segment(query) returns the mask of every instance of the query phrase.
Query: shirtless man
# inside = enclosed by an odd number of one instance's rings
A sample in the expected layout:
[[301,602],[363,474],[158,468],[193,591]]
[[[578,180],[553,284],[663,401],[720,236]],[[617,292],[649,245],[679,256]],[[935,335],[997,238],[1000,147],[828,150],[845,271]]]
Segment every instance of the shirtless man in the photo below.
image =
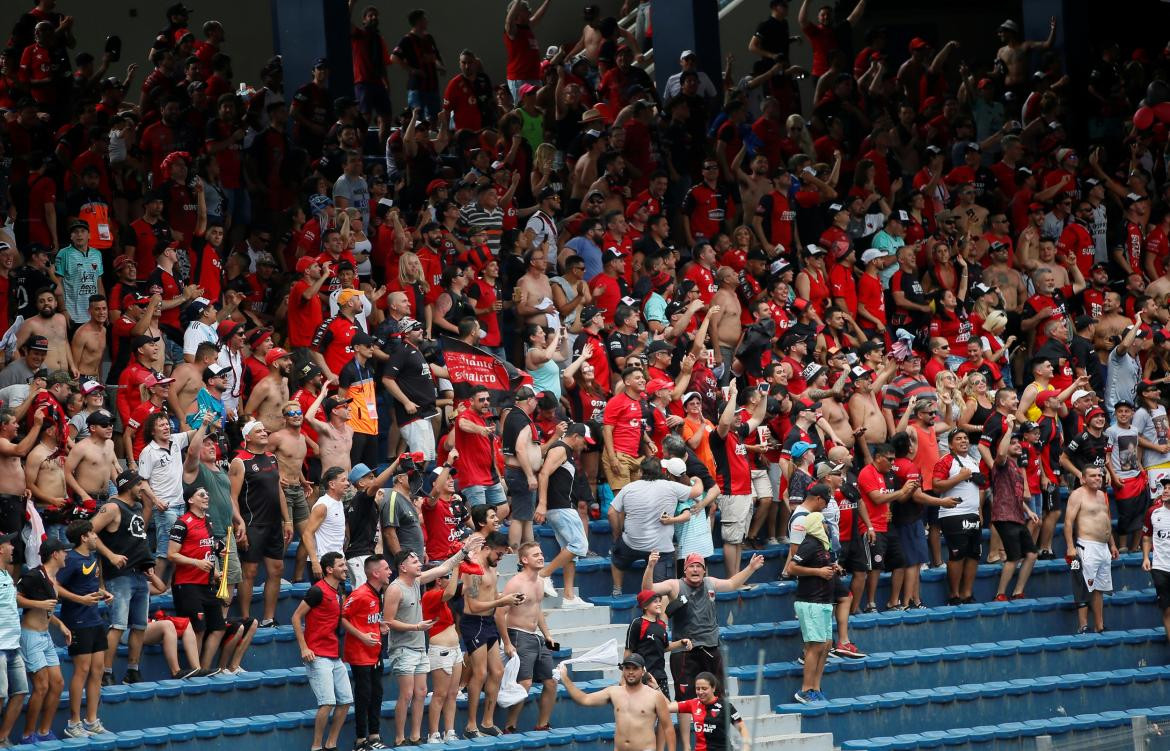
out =
[[1099,633],[1105,630],[1103,619],[1103,592],[1112,592],[1111,561],[1118,558],[1119,554],[1112,538],[1108,498],[1102,490],[1104,475],[1102,467],[1088,466],[1082,472],[1083,485],[1070,494],[1067,504],[1064,531],[1066,546],[1066,560],[1073,576],[1073,595],[1077,605],[1078,634],[1089,633],[1088,610],[1092,611],[1095,631]]
[[597,164],[601,154],[609,149],[609,137],[603,132],[586,130],[582,137],[582,145],[586,150],[574,165],[571,177],[571,198],[581,200],[582,205],[586,204],[592,191],[588,189],[598,178]]
[[[606,39],[601,30],[601,26],[604,20],[597,5],[586,6],[582,35],[570,50],[567,56],[571,58],[579,53],[583,53],[593,67],[596,68],[601,46]],[[633,34],[630,30],[618,27],[615,32],[636,55],[640,55],[640,48]]]
[[560,327],[560,317],[553,303],[551,284],[546,271],[548,267],[547,254],[547,243],[529,251],[527,260],[528,264],[526,273],[516,284],[517,293],[516,312],[526,323],[550,327],[555,329]]
[[38,442],[29,452],[22,477],[31,493],[35,504],[45,521],[50,537],[64,538],[65,514],[70,506],[64,468],[65,456],[57,456],[59,443],[58,426],[54,421],[46,421],[40,426]]
[[1124,315],[1121,311],[1121,298],[1118,292],[1109,289],[1104,295],[1101,316],[1094,327],[1093,346],[1102,364],[1107,363],[1109,354],[1115,346],[1114,337],[1120,336],[1123,330],[1132,323],[1131,319]]
[[886,443],[889,435],[888,426],[877,397],[881,387],[875,383],[876,375],[872,369],[864,366],[856,366],[850,372],[850,378],[853,382],[854,392],[847,403],[851,426],[856,430],[864,430],[858,441],[863,461],[870,462],[869,445]]
[[[593,707],[602,706],[608,703],[613,705],[615,722],[614,745],[615,751],[648,751],[657,748],[655,728],[657,724],[664,728],[672,726],[669,704],[663,693],[643,683],[645,664],[641,654],[631,653],[624,658],[621,664],[622,679],[619,685],[606,687],[600,691],[587,694],[576,687],[569,676],[568,666],[563,665],[559,667],[561,679],[570,697],[579,705]],[[667,750],[672,751],[676,748],[675,732],[664,733]]]
[[[301,404],[288,400],[283,407],[283,426],[269,434],[268,450],[276,456],[282,486],[290,517],[293,521],[296,539],[301,539],[304,525],[309,515],[307,496],[312,493],[312,485],[303,475],[304,461],[311,443],[301,430],[304,420]],[[305,546],[298,546],[294,572],[294,581],[300,581],[306,559]],[[313,442],[313,450],[317,448]]]
[[1027,83],[1029,53],[1033,50],[1048,50],[1054,42],[1057,22],[1054,15],[1050,20],[1050,34],[1044,42],[1022,40],[1019,26],[1014,20],[1008,20],[1001,24],[998,30],[998,36],[1003,45],[996,52],[996,70],[1003,73],[1003,83],[1006,90],[1021,87]]
[[[327,390],[322,389],[308,409],[304,412],[303,417],[318,434],[318,451],[322,468],[337,466],[342,467],[347,474],[351,468],[350,452],[352,445],[353,429],[349,424],[350,415],[349,400],[336,397],[327,397]],[[314,416],[323,405],[328,422],[317,420]]]
[[67,333],[67,320],[64,314],[57,311],[58,301],[56,294],[50,289],[39,290],[36,296],[37,317],[27,318],[18,331],[16,345],[18,349],[33,335],[45,336],[50,341],[50,347],[45,359],[44,367],[50,370],[67,370],[75,378],[79,375],[73,359],[72,347],[62,345],[69,341]]
[[193,407],[197,396],[204,385],[203,374],[206,368],[218,360],[218,347],[215,343],[205,342],[197,346],[193,362],[185,362],[178,364],[172,372],[173,381],[168,398],[172,414],[183,415],[196,411]]
[[982,235],[986,230],[989,213],[988,209],[975,203],[975,191],[971,189],[963,189],[958,192],[958,202],[953,210],[958,216],[957,229],[971,236]]
[[711,300],[711,312],[712,322],[709,328],[713,333],[716,345],[721,349],[723,361],[729,367],[732,362],[734,353],[742,335],[742,325],[741,320],[742,308],[737,289],[739,280],[738,275],[731,267],[721,266],[716,271],[717,289]]
[[[846,406],[842,401],[844,393],[844,386],[848,376],[848,372],[843,372],[831,391],[820,391],[820,396],[811,395],[810,397],[820,402],[822,417],[827,420],[833,431],[842,441],[841,445],[850,449],[854,447],[857,437],[849,417]],[[815,387],[810,383],[810,391],[814,391]],[[824,377],[818,377],[819,382]]]
[[99,380],[102,362],[106,350],[109,316],[108,300],[102,295],[92,295],[88,305],[89,320],[80,326],[74,333],[71,345],[73,360],[81,376],[87,376]]
[[740,166],[747,149],[746,143],[740,154],[736,157],[734,169],[741,196],[741,222],[752,227],[758,241],[763,247],[768,248],[767,235],[763,230],[763,217],[757,216],[756,212],[761,198],[773,190],[773,179],[769,177],[770,167],[767,157],[758,153],[754,156],[749,165],[750,172],[744,172]]
[[245,404],[245,413],[260,420],[270,433],[281,429],[285,423],[282,412],[289,399],[289,376],[292,366],[292,359],[287,351],[279,347],[272,347],[264,355],[265,364],[269,367],[269,373],[254,386]]
[[[544,578],[539,573],[545,564],[543,553],[538,543],[529,540],[518,547],[519,572],[509,580],[504,589],[504,595],[518,595],[520,599],[517,604],[497,608],[495,617],[505,655],[509,660],[514,653],[520,655],[520,666],[517,681],[527,691],[535,680],[541,681],[542,686],[536,730],[548,729],[557,689],[553,674],[552,651],[559,647],[552,640],[541,605],[544,594]],[[518,702],[509,709],[505,732],[512,733],[517,731],[517,723],[525,702]]]
[[[6,529],[16,529],[23,525],[26,487],[25,470],[21,463],[37,443],[45,415],[45,409],[37,409],[32,418],[31,428],[19,443],[14,442],[20,422],[10,410],[0,411],[0,523],[4,524]],[[19,577],[21,560],[15,560],[9,570],[14,577]]]
[[[1048,238],[1040,240],[1038,248],[1038,261],[1037,268],[1046,268],[1053,276],[1055,288],[1061,289],[1072,284],[1072,279],[1067,268],[1063,266],[1057,256],[1057,250],[1055,242]],[[1072,260],[1072,256],[1068,254],[1067,259]]]
[[990,255],[990,264],[983,269],[983,281],[987,286],[997,289],[1004,303],[1004,310],[1011,312],[1019,312],[1028,294],[1022,274],[1008,263],[1010,252],[1006,244],[995,245]]
[[[468,656],[472,671],[467,687],[468,711],[465,735],[471,737],[470,733],[498,736],[500,731],[494,724],[494,711],[503,673],[503,665],[495,643],[501,639],[495,613],[497,607],[520,604],[524,599],[517,593],[499,596],[497,567],[500,557],[508,551],[507,538],[496,530],[486,535],[484,546],[469,558],[469,563],[479,568],[483,573],[462,573],[464,609],[460,622],[460,632],[463,640],[464,652]],[[481,690],[484,694],[482,721],[477,725]]]
[[89,433],[85,439],[77,442],[67,456],[65,463],[66,481],[69,489],[83,502],[91,502],[94,512],[109,499],[109,489],[121,470],[114,448],[113,435],[113,416],[105,408],[91,412],[86,421]]

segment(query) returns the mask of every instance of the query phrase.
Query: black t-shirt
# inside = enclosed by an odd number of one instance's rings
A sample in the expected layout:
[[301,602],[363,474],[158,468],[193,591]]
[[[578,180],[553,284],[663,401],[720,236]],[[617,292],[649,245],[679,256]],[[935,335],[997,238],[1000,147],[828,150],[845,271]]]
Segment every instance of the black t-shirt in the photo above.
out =
[[782,53],[787,60],[790,47],[789,39],[790,35],[789,22],[785,19],[778,19],[770,17],[756,26],[755,35],[759,40],[760,46],[772,53]]
[[519,435],[524,428],[532,426],[532,419],[519,407],[509,410],[504,419],[502,430],[502,453],[506,456],[516,456],[515,447]]
[[1083,470],[1091,465],[1104,469],[1107,443],[1108,439],[1103,431],[1100,436],[1095,436],[1086,429],[1069,440],[1066,445],[1064,453],[1078,470]]
[[[834,603],[834,577],[827,580],[819,576],[799,576],[796,597],[797,601],[830,604]],[[808,535],[799,546],[792,559],[795,564],[808,568],[822,568],[832,563],[833,559],[831,552],[815,537]]]
[[633,653],[641,655],[644,659],[646,672],[652,675],[661,686],[666,681],[665,662],[665,655],[670,640],[664,623],[660,621],[650,621],[638,616],[628,628],[625,647]]
[[406,397],[417,405],[418,409],[414,415],[409,415],[398,400],[394,399],[394,410],[397,423],[403,425],[419,418],[428,417],[434,414],[437,391],[429,366],[419,349],[409,344],[400,346],[392,353],[383,370],[383,377],[394,379]]
[[17,591],[25,598],[35,601],[54,600],[58,599],[55,588],[43,566],[31,570],[24,574],[20,579],[17,586]]
[[18,315],[23,316],[27,319],[36,317],[36,293],[43,288],[54,288],[54,283],[49,274],[26,264],[11,270],[9,280],[9,315],[13,320]]
[[621,370],[617,363],[617,357],[628,357],[631,352],[639,346],[638,338],[638,334],[627,334],[616,331],[606,339],[606,351],[609,359],[611,370],[616,373]]
[[379,512],[374,497],[362,491],[358,491],[344,507],[346,524],[349,531],[345,552],[346,559],[374,554],[375,536],[378,525]]

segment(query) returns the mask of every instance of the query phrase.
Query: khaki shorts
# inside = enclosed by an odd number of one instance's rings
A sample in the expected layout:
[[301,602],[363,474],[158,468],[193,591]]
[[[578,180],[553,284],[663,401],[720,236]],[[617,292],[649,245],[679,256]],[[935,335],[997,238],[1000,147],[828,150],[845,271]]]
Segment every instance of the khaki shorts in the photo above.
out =
[[[242,579],[242,573],[240,559],[236,540],[233,534],[230,539],[230,543],[227,550],[227,584],[232,585],[239,584]],[[220,539],[220,542],[227,542],[226,534],[225,537]],[[216,585],[218,588],[218,581]]]
[[767,470],[757,469],[751,469],[751,479],[754,497],[758,499],[769,500],[773,499],[773,488]]
[[753,498],[748,495],[720,495],[717,499],[717,505],[720,511],[722,530],[722,538],[725,543],[734,544],[742,543],[746,536],[749,527],[753,505]]
[[602,464],[608,484],[615,494],[628,484],[641,478],[640,457],[616,452],[616,466],[609,461],[608,453],[602,451]]
[[299,526],[309,518],[309,507],[307,501],[307,497],[303,485],[281,485],[285,496],[285,500],[289,510],[289,516],[295,527]]

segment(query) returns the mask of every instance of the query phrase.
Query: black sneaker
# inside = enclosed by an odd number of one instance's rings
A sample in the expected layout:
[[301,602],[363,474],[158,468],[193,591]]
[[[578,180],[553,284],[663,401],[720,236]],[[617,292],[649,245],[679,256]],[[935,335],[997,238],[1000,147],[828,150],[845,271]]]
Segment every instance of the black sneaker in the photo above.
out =
[[138,669],[127,669],[122,681],[123,684],[130,685],[143,681],[142,680],[140,673]]
[[503,734],[498,727],[494,726],[482,726],[478,729],[482,735],[495,737],[499,737]]
[[862,611],[863,613],[868,614],[878,613],[879,611],[876,604],[871,603],[865,607]]
[[1055,556],[1052,550],[1041,550],[1037,556],[1038,560],[1054,560]]
[[275,627],[279,625],[275,619],[265,619],[260,621],[259,628],[271,628]]
[[114,680],[112,672],[103,672],[101,683],[102,687],[114,685]]
[[970,596],[962,599],[961,604],[976,604],[977,600],[974,596]]
[[956,596],[948,597],[947,604],[950,606],[956,606],[962,604],[962,599]]
[[183,680],[199,676],[205,672],[196,667],[185,672],[183,671],[173,674],[173,678]]

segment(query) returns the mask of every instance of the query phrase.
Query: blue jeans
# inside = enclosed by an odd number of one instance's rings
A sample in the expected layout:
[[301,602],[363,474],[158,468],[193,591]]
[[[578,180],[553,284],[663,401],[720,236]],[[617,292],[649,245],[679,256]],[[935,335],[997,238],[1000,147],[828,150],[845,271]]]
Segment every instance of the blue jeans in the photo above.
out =
[[471,507],[486,504],[493,507],[506,503],[507,498],[499,482],[489,486],[479,485],[460,489],[462,496]]
[[10,649],[8,650],[0,650],[0,701],[29,692],[27,676],[25,665],[19,649]]
[[410,89],[407,93],[407,106],[411,109],[421,109],[425,118],[429,120],[433,120],[439,115],[441,108],[439,92],[426,92],[414,89]]
[[120,631],[132,630],[145,631],[147,624],[149,605],[149,589],[145,575],[140,572],[134,571],[106,581],[106,588],[114,597],[110,605],[110,628]]
[[182,511],[175,508],[170,507],[161,511],[156,509],[153,514],[151,522],[155,532],[156,550],[155,554],[156,558],[166,558],[170,539],[170,532]]

